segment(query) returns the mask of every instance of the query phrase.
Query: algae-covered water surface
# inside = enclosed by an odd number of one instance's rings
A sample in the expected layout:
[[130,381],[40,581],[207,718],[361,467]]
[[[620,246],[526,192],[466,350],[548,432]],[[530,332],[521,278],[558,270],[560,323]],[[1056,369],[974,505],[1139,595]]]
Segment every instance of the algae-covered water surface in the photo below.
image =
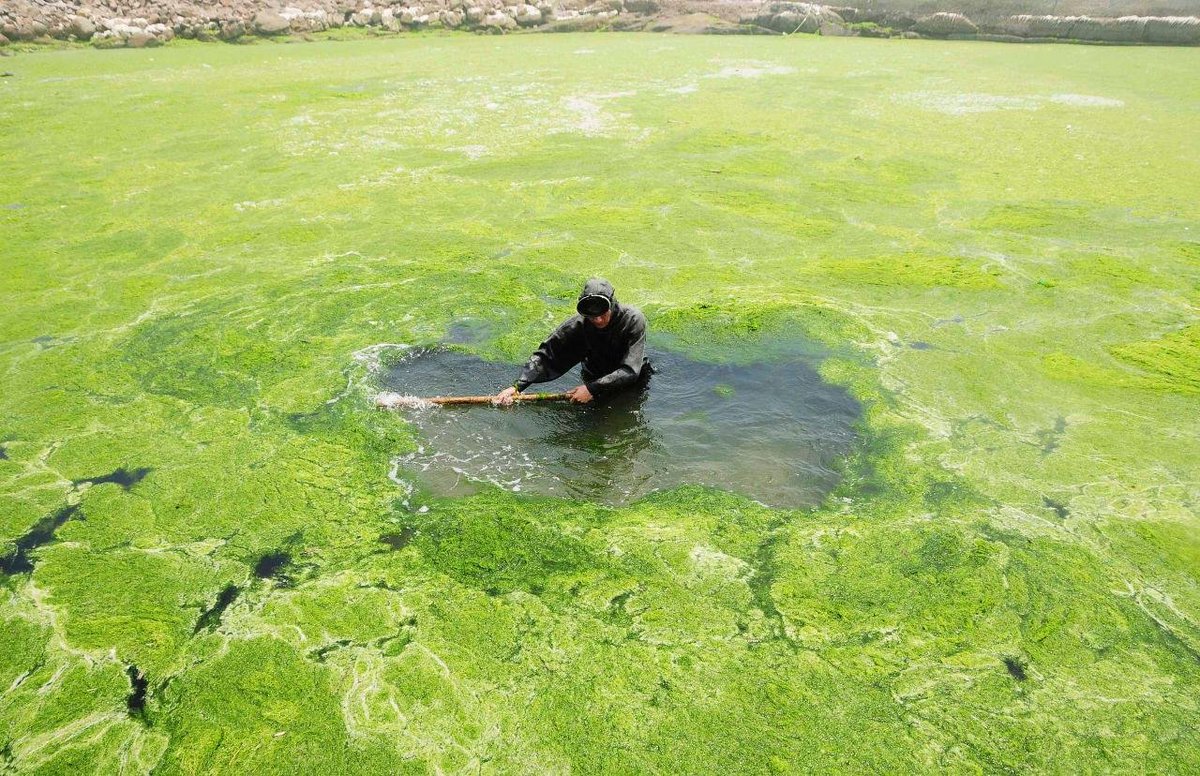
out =
[[[1200,79],[1200,51],[1181,49],[1002,46],[974,42],[595,35],[460,37],[34,53],[6,60],[0,104],[0,757],[13,772],[908,772],[1185,772],[1200,769],[1200,476]],[[582,281],[602,274],[649,318],[651,346],[699,382],[658,380],[623,419],[561,407],[453,410],[434,416],[375,411],[372,400],[421,355],[501,380],[570,312]],[[541,468],[528,488],[457,461],[521,441]],[[772,441],[714,455],[704,434],[771,409]]]

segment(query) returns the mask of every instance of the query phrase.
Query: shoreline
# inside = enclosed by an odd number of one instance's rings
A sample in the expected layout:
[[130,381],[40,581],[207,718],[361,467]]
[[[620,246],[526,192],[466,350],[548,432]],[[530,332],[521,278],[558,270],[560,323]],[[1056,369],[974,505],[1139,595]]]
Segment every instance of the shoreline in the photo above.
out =
[[0,11],[0,51],[9,52],[74,43],[102,49],[157,47],[178,39],[242,44],[256,39],[309,40],[337,30],[370,36],[391,36],[431,30],[460,31],[478,34],[523,34],[539,32],[653,32],[682,34],[763,35],[809,34],[822,36],[1109,45],[1200,46],[1200,16],[1062,16],[1022,14],[972,19],[963,13],[943,12],[921,15],[900,11],[796,3],[694,2],[661,3],[657,0],[603,0],[586,4],[581,0],[543,0],[537,4],[500,5],[498,0],[482,0],[470,6],[460,0],[433,0],[424,5],[372,5],[372,0],[353,0],[334,3],[308,0],[282,8],[251,2],[205,9],[161,1],[94,6],[44,6],[16,2]]

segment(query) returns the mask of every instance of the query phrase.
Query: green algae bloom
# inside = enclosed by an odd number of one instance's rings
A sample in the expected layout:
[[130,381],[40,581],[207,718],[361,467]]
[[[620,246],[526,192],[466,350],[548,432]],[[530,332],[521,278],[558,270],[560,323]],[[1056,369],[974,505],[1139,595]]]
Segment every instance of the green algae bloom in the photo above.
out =
[[[0,769],[23,773],[428,773],[1186,772],[1200,769],[1200,485],[1200,339],[1200,161],[1195,154],[1200,52],[1189,49],[1036,47],[947,42],[617,35],[428,36],[318,43],[48,51],[10,59],[0,89],[0,575]],[[411,348],[446,344],[483,360],[519,361],[571,310],[582,279],[603,274],[648,315],[655,345],[700,361],[746,365],[803,354],[863,408],[838,484],[815,505],[779,510],[699,481],[620,505],[481,488],[465,495],[414,494],[394,462],[427,444],[415,423],[372,407],[381,376]],[[719,385],[707,397],[716,407],[746,395]]]

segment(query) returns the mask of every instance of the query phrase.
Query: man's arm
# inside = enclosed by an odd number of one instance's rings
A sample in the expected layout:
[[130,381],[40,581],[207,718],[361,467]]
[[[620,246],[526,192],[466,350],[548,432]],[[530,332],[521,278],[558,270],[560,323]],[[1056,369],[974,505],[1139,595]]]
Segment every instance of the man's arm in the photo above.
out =
[[532,384],[554,380],[579,363],[582,358],[582,320],[577,317],[573,317],[562,324],[547,338],[531,356],[513,385],[519,393]]
[[576,316],[561,324],[539,347],[531,356],[512,385],[499,393],[493,400],[496,404],[508,405],[513,403],[513,398],[516,394],[525,390],[531,384],[554,380],[575,366],[581,359],[582,320]]

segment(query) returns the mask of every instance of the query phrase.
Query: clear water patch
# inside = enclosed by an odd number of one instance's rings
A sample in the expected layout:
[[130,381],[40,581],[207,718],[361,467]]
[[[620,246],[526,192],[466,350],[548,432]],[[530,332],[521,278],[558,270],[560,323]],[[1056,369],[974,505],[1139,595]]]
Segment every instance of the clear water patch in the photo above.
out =
[[139,467],[131,471],[121,467],[106,475],[72,481],[75,486],[86,484],[97,485],[110,483],[119,485],[127,492],[153,470],[149,467]]
[[[835,464],[851,446],[861,407],[841,388],[824,383],[808,359],[796,356],[749,364],[706,363],[666,351],[651,352],[656,372],[646,389],[628,391],[600,404],[526,403],[513,407],[434,407],[400,410],[419,430],[419,449],[396,459],[396,475],[439,497],[466,496],[488,483],[511,491],[618,504],[658,491],[694,483],[733,491],[776,508],[815,506],[840,480]],[[489,361],[445,348],[415,349],[380,373],[381,388],[412,396],[491,394],[513,381],[520,365]],[[530,390],[565,391],[580,382],[576,373]]]
[[214,605],[203,612],[194,627],[193,635],[206,631],[214,631],[221,623],[221,619],[224,612],[234,601],[241,592],[240,588],[232,584],[228,584],[223,588]]
[[52,514],[43,518],[24,535],[15,541],[15,550],[5,556],[0,556],[0,574],[11,576],[33,572],[34,561],[29,552],[53,541],[57,530],[70,519],[82,519],[81,507],[77,504],[66,506]]

